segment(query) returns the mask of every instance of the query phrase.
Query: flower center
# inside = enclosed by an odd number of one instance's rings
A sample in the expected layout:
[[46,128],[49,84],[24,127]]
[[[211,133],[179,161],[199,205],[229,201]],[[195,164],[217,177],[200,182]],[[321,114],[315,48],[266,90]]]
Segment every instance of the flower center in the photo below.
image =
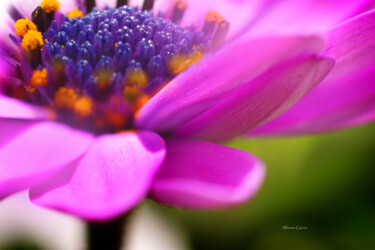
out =
[[[184,28],[179,25],[187,8],[186,1],[175,1],[173,10],[170,16],[161,13],[155,18],[152,11],[154,0],[144,0],[142,10],[124,5],[127,1],[117,1],[118,8],[107,8],[103,10],[96,10],[94,1],[85,1],[86,12],[77,8],[65,16],[58,16],[56,12],[59,8],[59,3],[55,0],[43,0],[32,14],[32,20],[20,19],[15,23],[16,34],[20,36],[21,43],[28,66],[21,62],[16,67],[19,78],[23,80],[24,89],[27,95],[16,95],[34,103],[53,107],[59,120],[98,133],[112,132],[131,128],[134,113],[174,77],[201,59],[203,55],[218,47],[222,44],[229,29],[229,24],[216,12],[208,12],[202,32],[193,27]],[[25,73],[31,65],[32,74]]]

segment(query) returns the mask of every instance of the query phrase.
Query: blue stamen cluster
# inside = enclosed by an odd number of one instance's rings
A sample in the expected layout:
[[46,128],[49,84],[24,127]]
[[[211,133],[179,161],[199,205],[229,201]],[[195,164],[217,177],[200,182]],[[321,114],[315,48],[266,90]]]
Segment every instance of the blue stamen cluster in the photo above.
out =
[[174,54],[188,54],[197,49],[207,51],[210,47],[209,37],[193,28],[183,28],[176,24],[161,17],[153,17],[152,11],[141,11],[136,8],[125,6],[118,9],[94,10],[84,17],[71,19],[67,18],[59,28],[56,21],[53,21],[49,29],[44,35],[45,41],[42,52],[43,64],[51,65],[57,59],[64,62],[65,85],[71,85],[80,87],[84,93],[93,96],[98,96],[98,72],[105,71],[108,77],[109,85],[116,91],[121,91],[126,84],[125,77],[128,72],[135,69],[143,70],[147,74],[149,81],[145,91],[150,94],[172,78],[173,74],[167,70],[168,61]]

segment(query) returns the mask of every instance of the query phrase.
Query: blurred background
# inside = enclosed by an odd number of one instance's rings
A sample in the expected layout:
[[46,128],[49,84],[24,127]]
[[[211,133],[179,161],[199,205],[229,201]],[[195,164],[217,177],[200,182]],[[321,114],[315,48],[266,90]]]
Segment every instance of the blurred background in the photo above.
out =
[[[267,166],[267,175],[264,185],[252,201],[239,207],[224,211],[189,211],[164,206],[148,200],[135,211],[127,237],[126,250],[160,250],[182,250],[186,249],[203,250],[210,249],[269,250],[358,250],[374,249],[375,242],[375,123],[361,127],[329,134],[306,137],[269,139],[262,138],[233,141],[228,145],[254,153],[264,160]],[[84,249],[84,226],[79,220],[54,212],[38,208],[29,204],[25,205],[26,195],[22,194],[4,201],[0,207],[0,249],[69,249]]]

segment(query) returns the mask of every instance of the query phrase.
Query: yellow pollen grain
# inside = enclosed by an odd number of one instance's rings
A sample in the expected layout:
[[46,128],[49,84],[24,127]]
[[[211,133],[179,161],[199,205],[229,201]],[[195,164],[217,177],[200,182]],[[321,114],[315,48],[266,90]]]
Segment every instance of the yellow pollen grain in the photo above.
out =
[[130,102],[133,102],[141,96],[144,92],[136,86],[125,86],[124,90],[123,91],[123,95],[124,99],[125,99]]
[[148,77],[146,73],[142,70],[138,69],[134,69],[127,73],[125,80],[128,85],[143,87],[146,87],[148,82]]
[[60,6],[60,3],[56,0],[43,0],[41,4],[40,5],[40,6],[43,10],[45,13],[49,13],[59,10]]
[[117,48],[118,47],[118,43],[116,42],[114,46]]
[[67,16],[69,17],[67,18],[74,19],[72,18],[83,17],[84,15],[84,13],[82,11],[78,10],[77,6],[73,11],[68,12]]
[[208,11],[206,14],[205,19],[206,21],[211,23],[212,22],[217,23],[215,24],[221,23],[219,22],[226,20],[216,11]]
[[54,96],[54,102],[56,106],[60,108],[64,108],[72,110],[74,110],[76,101],[78,100],[78,95],[73,89],[64,87],[60,87],[56,92]]
[[22,46],[25,51],[35,50],[36,49],[44,44],[43,41],[42,33],[38,31],[34,30],[29,30],[24,37],[22,41]]
[[93,102],[91,98],[86,96],[82,96],[84,97],[80,97],[74,104],[74,112],[80,116],[81,117],[86,117],[93,113],[92,112]]
[[37,28],[36,25],[30,20],[26,17],[25,19],[21,19],[17,20],[17,21],[14,26],[16,34],[20,36],[24,36],[30,30],[35,30],[36,32]]
[[197,62],[203,57],[203,53],[199,51],[195,51],[190,54],[186,55],[187,54],[177,54],[171,57],[168,63],[168,71],[171,73],[176,75],[180,73],[189,67],[193,64]]
[[33,71],[33,73],[30,82],[31,86],[34,87],[41,86],[46,87],[48,82],[47,77],[47,70],[45,69],[40,69],[42,70],[37,70]]

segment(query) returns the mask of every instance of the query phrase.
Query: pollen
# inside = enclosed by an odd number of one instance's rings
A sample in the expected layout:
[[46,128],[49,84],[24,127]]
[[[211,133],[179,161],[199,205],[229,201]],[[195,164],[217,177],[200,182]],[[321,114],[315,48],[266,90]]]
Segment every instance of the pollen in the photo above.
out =
[[128,118],[122,114],[117,112],[111,111],[106,114],[106,117],[110,123],[112,125],[116,128],[122,128],[128,122]]
[[47,86],[48,81],[47,80],[47,70],[45,69],[40,69],[42,70],[37,70],[33,71],[32,77],[31,78],[30,83],[32,87],[43,86],[43,87]]
[[80,97],[74,104],[74,112],[79,115],[79,116],[84,118],[85,117],[86,117],[93,113],[92,112],[93,102],[91,98],[86,96],[82,96],[84,97]]
[[14,26],[16,34],[23,37],[24,36],[25,36],[28,31],[31,30],[35,30],[36,32],[37,28],[36,25],[30,20],[26,17],[25,19],[21,19],[17,20],[17,21]]
[[129,85],[142,87],[146,87],[148,82],[148,77],[146,73],[143,70],[139,69],[135,68],[137,69],[130,70],[127,74],[125,78],[125,82]]
[[145,94],[146,95],[143,95],[135,101],[134,105],[133,107],[135,112],[137,111],[149,101],[151,97],[150,96]]
[[205,20],[210,23],[212,22],[217,24],[224,20],[226,20],[216,11],[210,11],[206,13]]
[[70,13],[67,13],[68,18],[72,19],[75,18],[79,17],[83,17],[84,15],[83,11],[79,10],[78,9],[78,8],[73,9],[75,10],[68,12]]
[[43,45],[43,40],[42,33],[38,31],[34,30],[29,30],[24,37],[22,41],[22,46],[23,48],[26,52],[32,50],[30,51],[34,50]]
[[59,10],[60,6],[60,3],[56,0],[43,0],[41,4],[40,5],[44,12],[49,13]]
[[65,87],[60,87],[56,92],[54,96],[54,102],[57,107],[62,108],[73,110],[75,109],[75,104],[78,99],[78,95],[73,89]]
[[141,96],[144,92],[136,86],[126,86],[123,91],[123,95],[125,100],[130,100],[128,101],[133,102]]
[[180,73],[189,67],[193,64],[197,62],[203,57],[203,53],[199,51],[195,51],[188,55],[184,54],[177,54],[171,57],[168,63],[168,71],[172,74],[176,75]]

